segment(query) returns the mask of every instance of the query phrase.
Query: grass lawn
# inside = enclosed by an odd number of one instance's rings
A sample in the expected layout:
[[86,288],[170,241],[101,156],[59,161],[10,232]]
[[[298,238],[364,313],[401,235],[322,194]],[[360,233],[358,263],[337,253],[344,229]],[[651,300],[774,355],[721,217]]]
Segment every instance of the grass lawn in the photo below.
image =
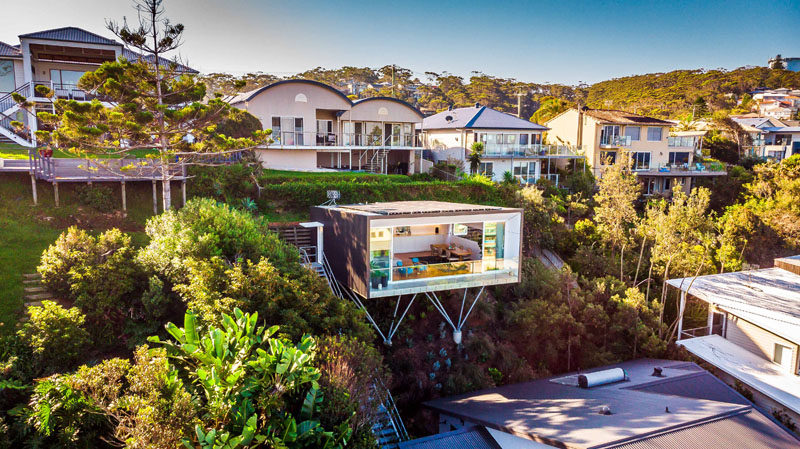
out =
[[[62,183],[59,188],[61,207],[55,209],[51,183],[38,182],[39,206],[34,206],[32,202],[30,179],[27,174],[0,174],[0,333],[13,331],[22,309],[23,301],[22,273],[35,273],[42,252],[53,242],[64,229],[74,224],[82,228],[100,231],[113,227],[118,227],[131,234],[135,244],[146,245],[147,238],[143,231],[146,220],[153,215],[152,202],[152,186],[148,183],[127,183],[128,218],[123,218],[113,213],[102,214],[78,203],[76,188],[83,185]],[[120,204],[120,183],[101,183],[112,189],[116,204]],[[173,185],[173,201],[180,201],[180,190],[177,183]]]
[[[13,144],[6,144],[0,143],[0,159],[28,159],[28,154],[29,148]],[[128,156],[143,157],[149,154],[154,154],[153,150],[140,149],[131,151]],[[54,150],[53,157],[56,158],[76,158],[76,156],[68,152],[60,150]],[[98,156],[98,158],[116,158],[120,156],[112,155],[114,156]]]

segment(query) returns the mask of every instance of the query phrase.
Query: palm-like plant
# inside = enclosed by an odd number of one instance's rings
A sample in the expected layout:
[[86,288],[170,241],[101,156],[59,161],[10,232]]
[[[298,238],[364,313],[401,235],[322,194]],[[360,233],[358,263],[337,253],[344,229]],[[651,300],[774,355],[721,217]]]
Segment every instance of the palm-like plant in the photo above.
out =
[[475,174],[478,170],[481,162],[481,158],[483,153],[484,148],[484,144],[481,142],[474,142],[471,147],[471,152],[468,158],[470,165],[471,173]]

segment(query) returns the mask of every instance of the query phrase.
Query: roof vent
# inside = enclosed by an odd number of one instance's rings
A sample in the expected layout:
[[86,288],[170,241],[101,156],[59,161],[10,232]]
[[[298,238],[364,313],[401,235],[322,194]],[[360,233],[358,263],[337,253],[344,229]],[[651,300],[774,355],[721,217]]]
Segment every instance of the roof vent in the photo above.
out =
[[663,373],[663,368],[661,367],[654,367],[653,372],[651,375],[651,376],[656,377],[666,377]]
[[454,118],[450,115],[447,115],[445,118],[445,119],[447,122],[451,122],[453,119]]
[[475,104],[475,108],[480,108],[481,106],[479,102],[476,102]]
[[578,376],[578,385],[582,388],[589,388],[621,381],[626,380],[626,372],[621,368],[614,368],[606,370],[598,371],[590,373],[582,374]]
[[448,111],[452,111],[453,110],[453,106],[451,105],[448,106]]
[[612,413],[610,407],[606,405],[605,405],[603,406],[602,406],[599,412],[599,414],[604,415],[611,415]]

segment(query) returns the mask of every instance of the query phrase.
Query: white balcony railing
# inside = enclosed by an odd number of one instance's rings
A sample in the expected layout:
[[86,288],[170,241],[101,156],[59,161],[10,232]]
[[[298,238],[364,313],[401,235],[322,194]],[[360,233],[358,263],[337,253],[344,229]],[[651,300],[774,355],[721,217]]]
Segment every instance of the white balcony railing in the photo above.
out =
[[280,147],[305,146],[332,147],[380,147],[413,148],[420,147],[419,140],[416,136],[408,134],[392,135],[353,133],[319,132],[307,131],[273,131],[272,138],[274,142],[271,146]]
[[488,144],[484,147],[483,156],[494,157],[560,157],[581,156],[583,153],[580,147],[564,145],[527,144]]

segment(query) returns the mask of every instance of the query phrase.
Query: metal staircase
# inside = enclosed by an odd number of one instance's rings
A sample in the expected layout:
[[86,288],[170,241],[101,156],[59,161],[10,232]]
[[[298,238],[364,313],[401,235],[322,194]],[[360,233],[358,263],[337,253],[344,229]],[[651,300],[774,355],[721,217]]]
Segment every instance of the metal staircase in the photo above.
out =
[[[373,393],[372,397],[379,400],[377,418],[372,428],[372,432],[381,448],[390,449],[397,448],[399,443],[409,439],[407,431],[403,423],[390,391],[386,388],[380,380],[376,379],[375,383],[372,385]],[[323,252],[320,258],[321,262],[316,262],[316,247],[299,247],[302,264],[316,273],[319,277],[323,278],[336,296],[347,301],[352,300],[358,302],[353,293],[339,283],[333,275],[329,262]]]
[[30,98],[30,83],[25,83],[17,88],[13,91],[0,97],[0,143],[12,143],[27,147],[35,147],[34,142],[30,133],[21,131],[12,126],[11,122],[17,120],[13,116],[20,108],[19,104],[13,99],[13,94],[19,94]]

